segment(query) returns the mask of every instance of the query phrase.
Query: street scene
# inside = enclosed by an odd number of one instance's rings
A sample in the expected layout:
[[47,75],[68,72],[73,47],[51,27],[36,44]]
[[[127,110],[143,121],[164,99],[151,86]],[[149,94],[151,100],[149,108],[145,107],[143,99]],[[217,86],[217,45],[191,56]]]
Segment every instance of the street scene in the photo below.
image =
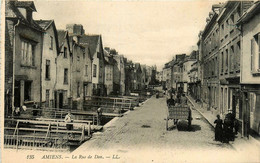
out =
[[[188,2],[181,1],[165,2],[127,2],[61,1],[34,1],[6,0],[3,4],[5,9],[4,48],[0,66],[4,69],[2,99],[1,107],[3,112],[3,162],[14,162],[18,157],[26,161],[93,162],[260,162],[260,1],[204,1],[196,0]],[[17,157],[7,157],[15,154]]]

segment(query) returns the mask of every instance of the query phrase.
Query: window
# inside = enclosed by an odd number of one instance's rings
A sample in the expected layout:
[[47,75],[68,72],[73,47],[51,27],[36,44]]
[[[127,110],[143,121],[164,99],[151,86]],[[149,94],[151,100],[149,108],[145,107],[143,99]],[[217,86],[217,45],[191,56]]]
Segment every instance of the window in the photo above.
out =
[[88,76],[88,65],[85,65],[85,76]]
[[64,58],[67,58],[67,49],[68,48],[64,47]]
[[97,66],[98,65],[94,64],[93,73],[93,77],[96,77],[97,73]]
[[35,64],[35,50],[34,52],[35,46],[33,44],[28,41],[21,41],[21,64],[24,66],[34,66]]
[[225,64],[226,62],[225,67],[225,72],[228,72],[229,60],[228,54],[229,56],[228,51],[228,49],[226,49],[226,59],[225,57],[226,61]]
[[223,73],[224,69],[224,54],[225,53],[221,52],[221,61],[222,59],[221,64],[221,73]]
[[50,49],[53,50],[53,38],[54,37],[50,36]]
[[50,60],[46,60],[46,67],[45,74],[45,78],[49,80],[50,78]]
[[64,70],[64,84],[68,84],[68,69],[66,67]]
[[80,97],[80,82],[77,82],[77,97]]
[[234,63],[236,59],[236,57],[234,55],[234,46],[232,45],[230,49],[231,49],[230,54],[230,61],[231,59],[230,66],[230,72],[233,72],[235,63]]
[[232,25],[231,23],[232,26],[234,22],[234,15],[233,13],[230,17]]
[[254,73],[260,73],[260,33],[256,34],[251,40],[251,72]]
[[49,107],[49,89],[47,89],[46,92],[46,101],[45,106],[48,107]]
[[240,41],[238,41],[237,44],[237,49],[235,50],[237,50],[236,54],[238,54],[234,57],[236,57],[236,68],[235,68],[238,72],[240,69],[240,56],[241,50],[240,45]]

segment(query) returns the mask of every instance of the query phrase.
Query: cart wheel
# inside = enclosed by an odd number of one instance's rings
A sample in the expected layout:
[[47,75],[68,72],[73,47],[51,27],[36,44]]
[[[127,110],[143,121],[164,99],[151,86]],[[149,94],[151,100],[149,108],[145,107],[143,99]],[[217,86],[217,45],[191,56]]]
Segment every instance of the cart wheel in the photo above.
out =
[[166,119],[166,129],[168,132],[168,116]]

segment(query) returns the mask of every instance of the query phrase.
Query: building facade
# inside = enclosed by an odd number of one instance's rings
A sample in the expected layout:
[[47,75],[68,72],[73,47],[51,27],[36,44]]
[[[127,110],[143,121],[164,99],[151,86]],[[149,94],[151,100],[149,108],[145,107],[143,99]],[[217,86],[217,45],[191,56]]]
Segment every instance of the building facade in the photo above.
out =
[[256,132],[254,133],[260,134],[260,1],[256,1],[254,5],[239,19],[238,23],[239,29],[243,30],[242,34],[241,47],[242,51],[241,52],[241,74],[240,78],[242,93],[242,113],[238,112],[237,117],[241,116],[243,121],[243,132],[242,132],[244,136],[248,136],[252,132]]
[[71,108],[72,106],[72,101],[71,86],[72,88],[71,82],[71,78],[72,72],[71,74],[72,55],[72,51],[71,53],[69,38],[68,31],[62,30],[57,30],[58,35],[59,47],[59,54],[58,54],[56,63],[57,67],[57,74],[56,93],[57,102],[56,104],[58,108]]
[[43,31],[41,27],[33,20],[33,14],[36,10],[33,2],[6,1],[5,6],[6,4],[5,17],[5,59],[5,100],[6,114],[12,114],[12,108],[17,107],[24,105],[30,105],[34,103],[41,103],[41,63],[42,51]]
[[217,22],[217,20],[221,6],[221,4],[217,5],[213,5],[212,7],[212,11],[209,13],[209,17],[206,19],[207,23],[201,35],[202,56],[202,60],[201,64],[203,68],[203,74],[202,79],[203,77],[202,92],[203,92],[201,96],[204,109],[206,110],[210,110],[214,112],[220,112],[219,107],[219,73],[218,69],[219,57],[219,26]]
[[44,31],[43,39],[42,52],[41,76],[42,102],[42,106],[48,107],[52,107],[57,108],[58,106],[57,100],[57,95],[55,96],[57,93],[55,89],[57,81],[57,68],[56,70],[57,64],[56,66],[57,61],[57,57],[59,53],[58,41],[58,37],[56,28],[55,24],[53,20],[37,20],[36,22]]

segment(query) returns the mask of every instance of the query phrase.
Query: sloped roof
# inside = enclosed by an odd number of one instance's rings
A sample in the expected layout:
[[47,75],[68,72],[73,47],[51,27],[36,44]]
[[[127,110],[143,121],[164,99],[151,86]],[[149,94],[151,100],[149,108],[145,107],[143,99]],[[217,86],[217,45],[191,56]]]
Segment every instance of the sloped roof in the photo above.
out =
[[237,24],[240,24],[248,22],[248,21],[256,15],[260,13],[260,1],[256,1],[241,17],[238,21]]
[[35,20],[35,21],[42,29],[47,30],[49,27],[54,21],[55,20]]
[[54,35],[56,44],[57,53],[59,54],[60,49],[59,48],[58,35],[54,20],[35,20],[36,23],[45,31],[46,31],[50,28],[49,27],[53,26]]
[[[15,18],[20,20],[21,23],[33,28],[39,31],[42,31],[42,29],[33,19],[30,21],[27,20],[18,9],[18,7],[25,8],[29,8],[33,11],[31,12],[36,11],[34,4],[32,1],[6,1],[6,19],[11,19]],[[12,12],[9,11],[11,10]]]
[[89,47],[91,55],[92,59],[95,53],[97,48],[100,35],[82,35],[80,39],[80,43],[87,43]]
[[59,47],[61,47],[63,45],[66,38],[66,35],[67,31],[63,30],[57,30],[58,36]]
[[31,9],[32,11],[36,11],[36,8],[33,1],[14,1],[14,5],[17,7],[21,7]]

